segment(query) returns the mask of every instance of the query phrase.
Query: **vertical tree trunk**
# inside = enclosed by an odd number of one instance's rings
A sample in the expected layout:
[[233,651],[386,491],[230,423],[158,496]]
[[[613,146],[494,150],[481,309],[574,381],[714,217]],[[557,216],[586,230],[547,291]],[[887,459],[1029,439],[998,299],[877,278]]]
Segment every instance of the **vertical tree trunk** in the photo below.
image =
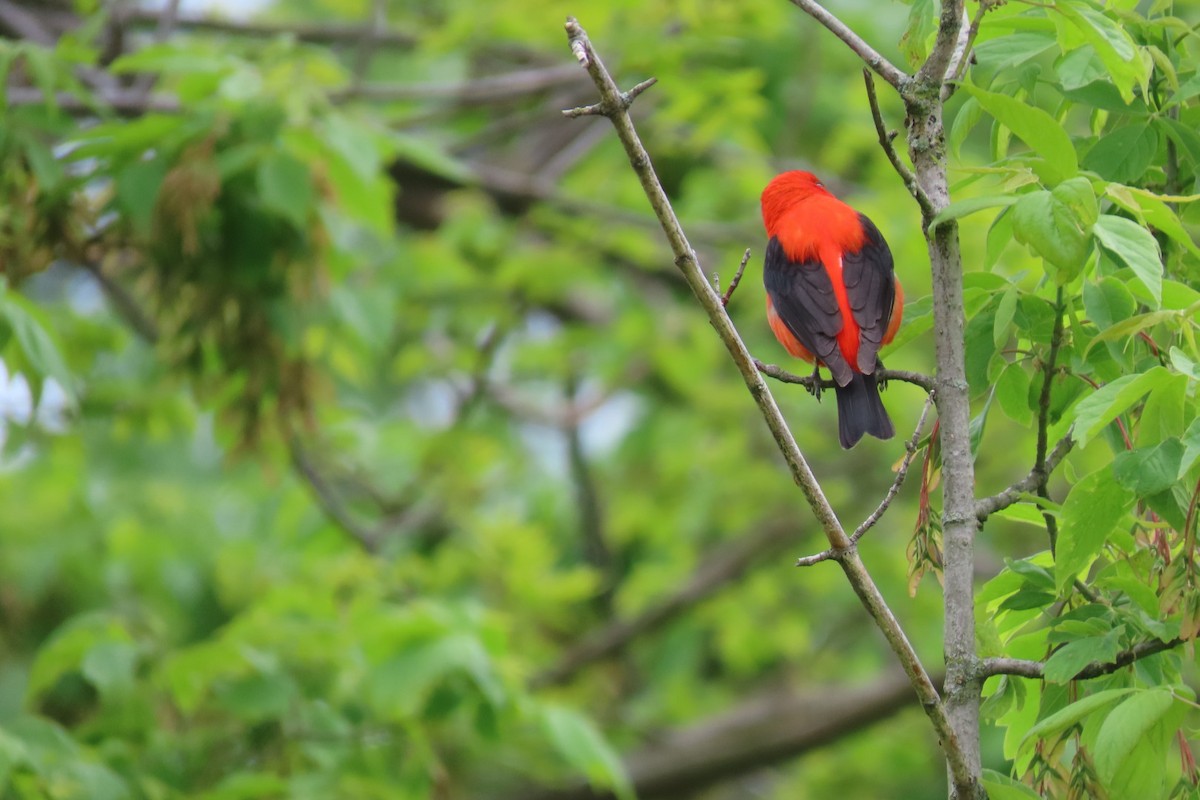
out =
[[[973,544],[978,525],[975,513],[973,460],[970,447],[970,401],[965,369],[962,261],[956,222],[950,221],[929,232],[929,220],[948,205],[949,199],[940,81],[919,86],[906,97],[908,140],[918,182],[932,205],[924,220],[931,263],[937,371],[935,385],[939,413],[943,468],[943,540],[945,613],[944,650],[947,672],[944,694],[946,712],[976,782],[970,800],[986,796],[979,779],[981,768],[979,737],[980,682],[977,676],[973,598]],[[961,788],[957,791],[951,782],[951,797],[967,800]]]

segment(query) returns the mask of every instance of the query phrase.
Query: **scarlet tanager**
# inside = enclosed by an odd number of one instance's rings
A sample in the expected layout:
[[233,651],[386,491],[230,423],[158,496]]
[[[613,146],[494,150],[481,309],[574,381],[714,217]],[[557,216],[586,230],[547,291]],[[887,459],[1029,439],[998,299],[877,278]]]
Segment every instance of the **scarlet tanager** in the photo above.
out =
[[763,220],[769,239],[765,254],[764,279],[768,322],[776,338],[791,355],[828,368],[836,385],[840,445],[849,450],[867,433],[884,440],[894,436],[894,427],[883,405],[875,373],[882,366],[877,351],[893,339],[902,317],[903,293],[894,273],[893,257],[883,237],[872,221],[832,195],[813,174],[794,170],[776,177],[764,189],[761,200]]

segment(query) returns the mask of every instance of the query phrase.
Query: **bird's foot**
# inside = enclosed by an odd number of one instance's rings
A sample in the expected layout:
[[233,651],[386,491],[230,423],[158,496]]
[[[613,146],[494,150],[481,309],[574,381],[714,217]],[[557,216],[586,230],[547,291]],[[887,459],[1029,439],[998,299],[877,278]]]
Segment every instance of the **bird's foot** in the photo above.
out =
[[805,386],[806,390],[819,402],[821,398],[822,390],[819,370],[819,366],[814,365],[814,369],[809,382]]

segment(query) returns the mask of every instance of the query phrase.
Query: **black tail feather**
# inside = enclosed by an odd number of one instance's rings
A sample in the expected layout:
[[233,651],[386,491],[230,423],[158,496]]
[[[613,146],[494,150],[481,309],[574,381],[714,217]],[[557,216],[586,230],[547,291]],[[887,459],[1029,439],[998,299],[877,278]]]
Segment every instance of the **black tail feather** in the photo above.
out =
[[838,411],[840,441],[843,448],[850,450],[866,433],[881,439],[891,439],[894,435],[894,428],[881,399],[876,376],[854,373],[851,381],[845,386],[835,387]]

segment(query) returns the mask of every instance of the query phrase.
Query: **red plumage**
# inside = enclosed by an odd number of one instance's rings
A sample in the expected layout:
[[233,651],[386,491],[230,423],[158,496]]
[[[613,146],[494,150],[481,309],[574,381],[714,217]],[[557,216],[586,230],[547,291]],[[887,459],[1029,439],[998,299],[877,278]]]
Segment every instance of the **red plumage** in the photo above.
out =
[[872,221],[832,195],[816,177],[807,172],[794,171],[781,174],[770,182],[762,194],[763,220],[769,239],[763,268],[768,321],[775,336],[790,354],[828,368],[837,386],[840,443],[846,448],[852,447],[865,433],[887,440],[895,431],[881,401],[874,371],[881,366],[877,350],[892,340],[902,318],[903,294],[895,275],[892,256],[885,240]]

